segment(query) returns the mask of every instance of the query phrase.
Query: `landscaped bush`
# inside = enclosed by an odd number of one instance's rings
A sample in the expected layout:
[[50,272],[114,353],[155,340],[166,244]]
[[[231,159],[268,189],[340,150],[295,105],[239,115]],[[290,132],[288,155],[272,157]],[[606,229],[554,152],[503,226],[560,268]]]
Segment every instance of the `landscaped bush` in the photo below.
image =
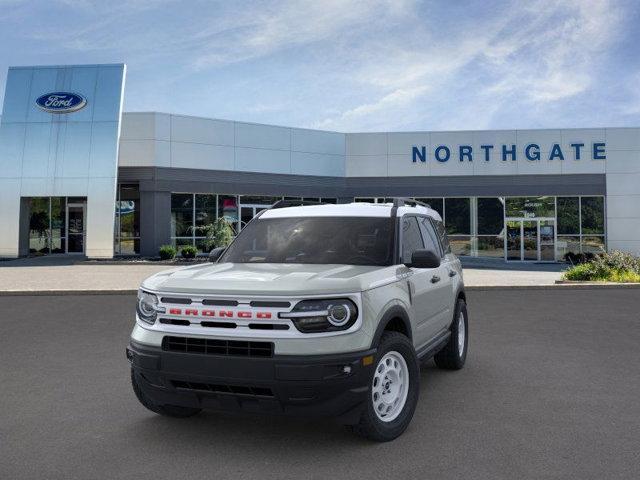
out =
[[186,246],[182,247],[181,252],[181,256],[186,259],[196,258],[195,257],[197,253],[197,248],[191,245]]
[[564,273],[565,280],[591,281],[628,282],[640,282],[640,258],[627,253],[616,251],[600,254],[595,256],[590,260],[573,266]]
[[175,258],[175,257],[177,253],[176,248],[171,245],[164,245],[160,247],[159,251],[159,255],[162,260],[167,260]]

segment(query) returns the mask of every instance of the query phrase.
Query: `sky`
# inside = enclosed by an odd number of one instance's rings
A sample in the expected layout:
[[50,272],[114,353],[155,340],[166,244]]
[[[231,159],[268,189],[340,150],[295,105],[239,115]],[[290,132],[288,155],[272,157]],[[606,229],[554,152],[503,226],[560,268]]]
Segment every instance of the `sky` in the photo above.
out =
[[420,1],[404,0],[228,1],[113,0],[0,0],[0,99],[3,95],[8,66],[98,63],[127,63],[125,111],[153,111],[349,132],[378,131],[453,130],[640,126],[640,3],[636,0]]

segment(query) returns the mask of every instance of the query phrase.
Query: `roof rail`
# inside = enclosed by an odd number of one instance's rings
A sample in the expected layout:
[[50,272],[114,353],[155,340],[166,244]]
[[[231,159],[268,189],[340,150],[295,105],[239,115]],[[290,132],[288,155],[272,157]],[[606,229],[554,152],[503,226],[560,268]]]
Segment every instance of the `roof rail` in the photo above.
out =
[[424,207],[431,208],[429,204],[411,198],[405,197],[397,197],[393,198],[393,205],[394,207],[398,207],[406,205],[422,206]]
[[284,199],[278,201],[271,206],[270,209],[274,209],[290,207],[299,206],[324,205],[326,203],[320,202],[300,200],[288,199]]

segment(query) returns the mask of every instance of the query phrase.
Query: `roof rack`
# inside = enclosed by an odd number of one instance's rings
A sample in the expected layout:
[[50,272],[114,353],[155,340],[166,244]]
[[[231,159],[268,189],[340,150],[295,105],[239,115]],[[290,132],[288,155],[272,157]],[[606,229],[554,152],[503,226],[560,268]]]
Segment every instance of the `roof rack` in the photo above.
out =
[[393,206],[396,207],[407,205],[422,206],[427,208],[431,208],[429,204],[413,199],[406,197],[395,197],[397,198],[393,198]]
[[324,202],[320,202],[300,200],[288,199],[284,199],[278,201],[271,206],[270,209],[286,208],[287,207],[301,206],[324,205]]

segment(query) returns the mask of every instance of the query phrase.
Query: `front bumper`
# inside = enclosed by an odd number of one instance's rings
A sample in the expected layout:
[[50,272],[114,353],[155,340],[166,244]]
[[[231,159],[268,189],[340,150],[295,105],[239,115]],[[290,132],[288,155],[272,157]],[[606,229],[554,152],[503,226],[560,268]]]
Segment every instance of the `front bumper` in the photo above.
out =
[[313,416],[324,416],[335,417],[343,423],[356,423],[367,398],[373,364],[363,365],[362,358],[375,354],[375,349],[356,353],[306,356],[302,355],[276,355],[266,358],[255,358],[174,352],[132,341],[127,349],[127,357],[138,376],[140,387],[155,403],[217,410]]

